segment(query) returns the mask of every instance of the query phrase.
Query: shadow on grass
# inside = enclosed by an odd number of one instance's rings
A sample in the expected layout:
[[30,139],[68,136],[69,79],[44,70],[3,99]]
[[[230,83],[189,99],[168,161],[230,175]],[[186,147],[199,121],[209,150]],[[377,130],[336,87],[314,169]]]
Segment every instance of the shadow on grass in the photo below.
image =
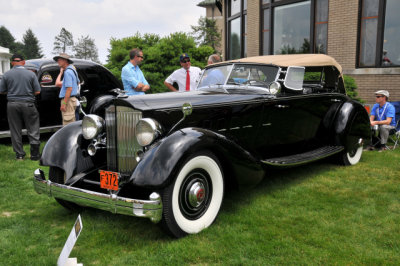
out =
[[334,167],[338,167],[338,165],[333,163],[331,158],[323,160],[300,166],[296,167],[279,169],[275,168],[266,168],[266,173],[262,181],[258,184],[252,187],[240,188],[236,190],[233,189],[225,192],[223,205],[221,211],[229,213],[237,211],[237,208],[243,208],[244,205],[250,205],[254,199],[261,195],[270,194],[280,190],[284,190],[302,183],[303,182],[320,174],[330,170]]

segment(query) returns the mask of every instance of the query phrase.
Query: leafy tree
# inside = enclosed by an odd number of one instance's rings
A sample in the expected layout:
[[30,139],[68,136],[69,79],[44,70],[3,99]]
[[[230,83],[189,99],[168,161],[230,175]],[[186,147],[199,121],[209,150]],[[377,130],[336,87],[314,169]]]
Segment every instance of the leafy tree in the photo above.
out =
[[162,38],[154,34],[146,34],[142,36],[138,33],[134,36],[118,40],[116,39],[111,39],[111,48],[109,57],[106,66],[116,77],[120,79],[122,67],[129,61],[129,51],[134,48],[138,48],[143,49],[144,59],[140,67],[151,86],[150,93],[164,92],[169,91],[162,82],[175,70],[181,67],[179,61],[180,54],[187,52],[190,56],[192,65],[202,68],[207,64],[207,57],[215,52],[212,47],[206,46],[196,47],[196,43],[192,37],[184,33],[178,32]]
[[191,26],[192,30],[192,35],[196,41],[198,45],[205,45],[210,46],[214,49],[214,53],[215,52],[220,49],[221,41],[221,35],[216,24],[216,20],[207,18],[205,17],[200,17],[198,21],[198,26]]
[[346,94],[353,99],[358,101],[362,103],[365,101],[358,97],[357,89],[358,87],[354,78],[348,75],[343,75],[343,79],[345,88],[346,90]]
[[55,36],[55,40],[53,46],[54,44],[53,50],[53,54],[65,53],[68,52],[69,49],[72,49],[74,44],[73,37],[72,33],[68,31],[64,28],[62,28],[59,34],[60,35]]
[[23,53],[26,58],[27,59],[42,58],[43,56],[41,47],[37,38],[31,29],[28,29],[23,36]]
[[78,43],[73,47],[74,52],[75,50],[75,55],[74,55],[76,58],[87,59],[91,60],[95,62],[99,62],[98,55],[98,50],[95,44],[95,41],[87,35],[86,37],[84,36],[80,36],[82,37],[78,39]]
[[11,50],[14,48],[15,44],[15,39],[8,29],[6,27],[2,26],[0,28],[0,46],[8,48],[13,52],[15,51]]

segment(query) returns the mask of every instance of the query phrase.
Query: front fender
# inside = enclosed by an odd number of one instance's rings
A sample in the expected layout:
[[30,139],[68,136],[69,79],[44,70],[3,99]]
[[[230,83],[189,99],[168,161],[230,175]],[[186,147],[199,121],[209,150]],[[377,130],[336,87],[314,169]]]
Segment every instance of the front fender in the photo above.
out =
[[104,95],[96,97],[90,104],[89,113],[91,114],[95,114],[100,116],[104,118],[105,113],[105,109],[110,105],[111,105],[116,96],[110,95]]
[[88,169],[94,166],[91,157],[86,154],[81,148],[82,144],[85,140],[82,136],[82,121],[76,121],[65,126],[53,134],[46,144],[43,150],[40,164],[44,166],[58,167],[64,170],[66,175],[66,180],[70,179],[75,174]]
[[341,107],[336,117],[334,125],[335,136],[335,140],[336,144],[343,145],[345,146],[346,150],[350,150],[354,149],[358,142],[361,137],[366,145],[370,142],[371,132],[369,118],[368,114],[364,107],[360,103],[353,101],[346,101]]
[[227,182],[235,182],[240,185],[253,184],[257,183],[264,177],[264,172],[259,161],[248,152],[234,142],[219,134],[209,130],[197,128],[186,128],[177,131],[162,140],[149,150],[145,154],[143,158],[139,163],[131,176],[130,180],[134,185],[158,188],[163,187],[168,184],[177,173],[185,161],[190,155],[199,151],[205,150],[213,152],[219,160],[223,168],[225,179],[235,179]]

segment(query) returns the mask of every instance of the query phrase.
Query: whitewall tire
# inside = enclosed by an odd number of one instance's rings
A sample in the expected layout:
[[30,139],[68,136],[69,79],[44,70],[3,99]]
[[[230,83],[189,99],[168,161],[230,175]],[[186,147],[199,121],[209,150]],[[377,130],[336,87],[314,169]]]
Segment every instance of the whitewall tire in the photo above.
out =
[[188,234],[195,234],[210,226],[218,215],[223,199],[224,187],[223,174],[217,158],[209,153],[202,153],[191,157],[185,162],[179,171],[174,181],[167,187],[163,190],[163,217],[162,224],[164,228],[169,233],[175,237],[182,237]]

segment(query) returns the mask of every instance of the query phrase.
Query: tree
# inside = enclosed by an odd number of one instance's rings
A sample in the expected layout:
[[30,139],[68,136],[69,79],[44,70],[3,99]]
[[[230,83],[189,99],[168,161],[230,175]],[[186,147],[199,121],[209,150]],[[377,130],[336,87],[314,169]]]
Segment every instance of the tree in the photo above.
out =
[[216,24],[216,20],[213,19],[209,19],[205,17],[200,17],[198,21],[198,26],[191,26],[192,30],[192,33],[191,33],[193,37],[196,41],[198,45],[206,45],[211,46],[214,50],[215,52],[220,49],[221,35],[219,32]]
[[55,36],[54,46],[53,50],[53,54],[66,53],[67,53],[69,49],[72,49],[74,44],[73,37],[72,33],[71,33],[64,28],[62,28],[59,34],[60,35]]
[[8,29],[6,27],[2,26],[0,28],[0,46],[7,48],[9,48],[11,51],[14,47],[15,43],[15,39]]
[[43,56],[41,47],[37,38],[31,29],[28,29],[23,36],[23,53],[26,58],[27,59],[42,58]]
[[89,59],[95,62],[99,62],[98,55],[98,50],[95,44],[95,41],[87,35],[86,37],[82,36],[78,39],[78,43],[73,47],[75,53],[74,57],[84,59]]
[[110,39],[111,49],[106,66],[119,80],[121,76],[121,69],[129,60],[129,51],[133,48],[139,48],[143,50],[144,60],[140,67],[143,72],[146,79],[151,86],[150,93],[165,92],[169,91],[162,82],[175,70],[181,67],[179,61],[179,55],[185,52],[189,54],[191,58],[191,65],[204,68],[207,63],[208,56],[215,52],[211,46],[204,46],[196,47],[196,43],[192,37],[184,33],[173,33],[166,37],[161,38],[157,35],[153,34],[146,34],[142,36],[138,33],[134,36],[121,39]]

